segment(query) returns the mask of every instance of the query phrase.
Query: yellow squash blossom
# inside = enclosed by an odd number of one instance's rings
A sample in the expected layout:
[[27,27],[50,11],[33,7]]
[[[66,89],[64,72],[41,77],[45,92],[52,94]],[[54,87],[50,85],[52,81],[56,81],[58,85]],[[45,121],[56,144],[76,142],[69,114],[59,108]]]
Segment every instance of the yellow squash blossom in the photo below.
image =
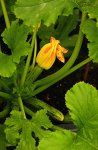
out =
[[60,41],[55,39],[56,38],[52,37],[50,39],[50,43],[44,45],[39,52],[37,56],[36,61],[40,67],[41,67],[47,70],[48,69],[52,66],[56,59],[56,57],[62,62],[64,63],[65,61],[64,54],[68,52],[68,50],[63,47],[59,45]]

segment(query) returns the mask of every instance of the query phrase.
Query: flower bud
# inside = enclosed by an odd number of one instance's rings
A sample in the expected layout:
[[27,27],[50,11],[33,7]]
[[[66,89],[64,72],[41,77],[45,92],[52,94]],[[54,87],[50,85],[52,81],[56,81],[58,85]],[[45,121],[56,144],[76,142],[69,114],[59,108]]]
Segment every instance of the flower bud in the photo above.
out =
[[56,38],[52,37],[50,39],[50,43],[44,45],[39,52],[37,56],[36,61],[40,67],[41,67],[47,70],[50,69],[54,62],[55,62],[56,58],[57,57],[60,61],[64,63],[65,61],[64,54],[62,53],[66,53],[69,51],[63,47],[59,45],[60,41],[55,39]]

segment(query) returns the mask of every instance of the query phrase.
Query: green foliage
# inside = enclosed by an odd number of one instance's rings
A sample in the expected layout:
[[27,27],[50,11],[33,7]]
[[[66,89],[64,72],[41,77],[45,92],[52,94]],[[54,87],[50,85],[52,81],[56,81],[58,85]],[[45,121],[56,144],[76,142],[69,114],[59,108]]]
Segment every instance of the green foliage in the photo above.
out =
[[98,0],[70,0],[78,5],[76,6],[80,8],[78,9],[82,9],[81,10],[86,12],[87,14],[88,12],[89,17],[94,18],[96,18],[97,19],[97,23],[98,21]]
[[16,69],[16,63],[18,64],[20,62],[20,58],[23,56],[29,55],[28,54],[31,48],[28,42],[26,42],[28,34],[30,31],[30,29],[26,26],[23,24],[19,25],[18,21],[14,21],[9,29],[5,29],[5,30],[2,34],[4,42],[6,43],[11,50],[11,55],[3,54],[5,53],[0,52],[0,75],[4,77],[8,77],[12,76],[12,75]]
[[66,93],[65,97],[66,99],[66,104],[70,111],[69,112],[72,118],[75,125],[77,126],[79,134],[80,135],[95,147],[98,148],[98,115],[98,91],[91,85],[87,84],[83,82],[79,82],[81,83],[78,83]]
[[62,131],[56,131],[52,133],[51,133],[41,140],[41,141],[39,145],[38,150],[46,150],[47,147],[47,150],[54,150],[54,149],[58,150],[62,150],[66,149],[67,150],[71,150],[73,148],[74,150],[73,144],[74,146],[73,141],[74,137],[75,139],[75,134],[70,132],[70,131],[65,130],[64,132]]
[[[52,25],[48,27],[44,25],[41,26],[38,32],[38,35],[41,40],[41,46],[40,46],[41,48],[44,44],[49,43],[50,38],[51,36],[55,37],[55,38],[60,40],[61,45],[65,47],[71,49],[69,48],[74,47],[75,44],[77,39],[77,34],[73,35],[70,35],[70,34],[76,27],[78,23],[79,13],[80,12],[76,9],[75,11],[74,9],[73,15],[69,15],[68,17],[62,16],[62,15],[58,17],[57,21],[56,22],[54,26],[52,23]],[[69,50],[69,52],[68,55],[70,52]],[[73,42],[70,42],[71,41]]]
[[28,55],[29,49],[30,51],[30,46],[28,42],[26,42],[28,34],[30,31],[30,30],[27,26],[23,25],[25,24],[19,25],[18,21],[14,21],[11,26],[10,29],[5,29],[5,30],[2,35],[3,37],[3,41],[7,44],[10,49],[11,49],[13,62],[17,63],[21,62],[20,61],[21,56],[25,56]]
[[89,42],[88,45],[89,53],[89,57],[93,59],[93,62],[98,62],[98,50],[97,52],[98,46],[98,28],[96,22],[92,20],[88,20],[84,22],[81,26],[81,28],[84,34],[86,34],[86,36]]
[[[12,14],[14,5],[16,0],[5,0],[6,8],[8,12],[8,14]],[[0,4],[0,18],[3,14],[1,6],[1,2]]]
[[53,149],[60,150],[84,150],[88,149],[89,150],[97,150],[98,148],[98,147],[96,147],[84,139],[73,132],[71,132],[66,130],[64,131],[56,131],[52,133],[51,133],[42,139],[40,143],[39,144],[38,150],[46,150],[47,147],[47,150],[55,150]]
[[0,124],[0,149],[2,150],[6,150],[6,140],[4,131],[5,127],[4,126]]
[[68,16],[68,15],[73,13],[74,3],[71,2],[67,0],[57,0],[59,1],[53,0],[42,0],[44,1],[40,0],[27,0],[29,1],[25,0],[17,0],[14,11],[17,18],[19,18],[23,20],[24,20],[25,24],[31,26],[38,24],[42,21],[44,21],[44,24],[48,26],[56,21],[58,16],[62,14]]
[[0,91],[4,91],[2,90],[9,91],[10,90],[9,87],[10,87],[12,83],[10,79],[9,81],[9,78],[2,78],[4,77],[0,78]]
[[[52,125],[47,115],[46,114],[46,110],[42,110],[38,111],[35,115],[34,114],[31,120],[23,119],[22,113],[18,111],[15,111],[15,110],[11,112],[11,117],[6,119],[5,123],[6,127],[5,131],[6,135],[6,138],[9,143],[13,145],[16,145],[17,143],[17,147],[16,150],[24,150],[22,149],[28,150],[32,150],[32,147],[35,150],[36,150],[36,140],[34,139],[38,138],[41,139],[45,134],[49,133],[48,128],[51,128],[52,126]],[[33,132],[36,135],[34,136],[33,137]]]
[[9,77],[13,74],[16,69],[16,66],[14,62],[13,64],[12,56],[7,55],[2,53],[1,51],[0,54],[0,75],[4,77]]
[[98,148],[98,91],[92,86],[83,82],[80,82],[75,85],[68,91],[67,92],[65,96],[66,100],[66,104],[69,109],[69,112],[73,121],[77,128],[77,133],[65,130],[61,131],[56,131],[44,137],[39,144],[38,150],[45,150],[47,146],[47,150],[53,150],[55,149],[60,150],[64,149],[69,150],[87,150],[85,149],[93,150],[97,150]]
[[[55,118],[60,118],[60,116],[63,121],[63,117],[62,113],[42,102],[34,101],[35,97],[31,95],[35,95],[41,91],[64,77],[77,68],[79,68],[79,64],[75,67],[71,68],[73,64],[77,58],[80,50],[82,46],[83,37],[83,33],[85,34],[89,42],[88,45],[89,52],[89,56],[94,62],[98,62],[98,52],[97,54],[98,44],[98,0],[9,0],[5,0],[7,7],[7,13],[5,8],[0,1],[0,9],[2,4],[3,11],[0,10],[0,18],[3,13],[6,24],[11,27],[5,29],[1,36],[3,37],[3,42],[7,45],[9,49],[7,49],[8,53],[6,55],[6,49],[0,47],[1,51],[0,52],[0,96],[1,104],[3,104],[3,100],[9,100],[10,110],[11,108],[11,113],[10,117],[6,118],[5,125],[0,125],[0,150],[6,150],[7,147],[14,146],[18,150],[87,150],[98,150],[98,91],[92,86],[83,82],[78,83],[73,86],[70,90],[68,90],[65,96],[66,101],[66,105],[69,109],[69,113],[74,124],[77,129],[76,132],[71,131],[59,128],[53,125],[49,119],[46,109],[51,116]],[[39,67],[34,67],[31,71],[32,65],[32,60],[35,50],[36,36],[41,42],[41,46],[38,40],[38,48],[49,42],[51,36],[55,37],[56,39],[60,40],[60,44],[69,50],[69,57],[71,52],[71,56],[63,67],[52,75],[50,75],[41,80],[37,80],[37,78],[41,73],[43,69]],[[59,45],[49,45],[53,47],[57,55],[57,48],[61,49]],[[81,26],[77,26],[80,22],[81,10],[82,12]],[[26,116],[25,112],[33,117],[30,119]],[[34,27],[39,25],[39,31],[37,32]],[[45,108],[45,110],[41,109],[35,113],[33,111],[40,108]],[[12,13],[15,21],[12,22],[13,18],[9,19]],[[61,50],[60,58],[62,56],[63,49]],[[21,79],[24,79],[23,85]],[[29,97],[32,97],[29,102]],[[79,28],[79,34],[77,32]],[[18,111],[20,107],[20,111]]]

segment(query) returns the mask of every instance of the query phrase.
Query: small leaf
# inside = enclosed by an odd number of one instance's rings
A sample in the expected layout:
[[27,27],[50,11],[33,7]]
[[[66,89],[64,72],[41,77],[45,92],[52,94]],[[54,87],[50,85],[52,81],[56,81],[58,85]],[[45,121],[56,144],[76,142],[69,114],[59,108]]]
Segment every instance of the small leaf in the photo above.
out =
[[35,141],[32,137],[32,123],[30,121],[26,121],[24,126],[23,126],[21,135],[20,136],[20,142],[19,142],[17,147],[16,150],[37,150],[37,148],[35,146]]
[[47,111],[48,110],[41,109],[43,110],[37,111],[37,114],[36,112],[32,119],[32,120],[39,128],[40,125],[44,127],[46,129],[51,128],[52,127],[52,123],[50,121],[48,116],[46,115]]
[[16,65],[14,64],[12,60],[12,56],[7,55],[0,52],[0,75],[4,77],[8,77],[12,76],[12,75],[16,69]]
[[[6,127],[5,131],[6,135],[6,137],[7,141],[11,144],[17,145],[16,148],[16,150],[32,150],[32,149],[36,150],[36,143],[35,138],[41,139],[42,138],[47,134],[51,132],[47,130],[52,126],[52,125],[47,115],[46,114],[46,110],[41,110],[34,114],[32,119],[31,120],[25,119],[23,119],[23,117],[21,113],[22,112],[16,111],[15,110],[11,112],[11,117],[6,119],[5,123]],[[34,138],[32,134],[33,133],[35,134]]]
[[88,43],[89,55],[90,58],[93,59],[93,62],[98,62],[98,53],[97,48],[98,50],[98,27],[96,26],[96,22],[92,20],[88,20],[84,22],[81,26],[82,31],[85,35],[86,33],[86,36],[90,43]]
[[17,18],[18,18],[22,19],[25,23],[27,25],[32,26],[38,24],[42,21],[44,21],[44,24],[48,26],[53,23],[55,23],[56,20],[59,15],[63,13],[64,15],[68,16],[68,15],[73,13],[74,4],[71,2],[67,0],[57,0],[59,1],[53,0],[32,0],[34,1],[30,0],[28,1],[26,0],[17,0],[14,11]]
[[37,138],[38,137],[40,139],[44,137],[44,135],[51,133],[50,132],[48,129],[52,127],[52,125],[51,121],[50,121],[48,116],[46,115],[47,111],[43,109],[39,111],[36,112],[38,113],[34,113],[36,114],[32,117],[32,128]]
[[24,121],[22,116],[21,112],[16,111],[12,111],[11,113],[11,117],[6,119],[5,124],[7,127],[5,130],[6,135],[6,139],[7,139],[9,143],[14,144],[16,144],[18,139],[20,138],[19,135],[19,130],[21,130],[23,121]]
[[30,30],[28,27],[23,24],[21,25],[19,25],[18,21],[14,21],[13,23],[12,21],[11,27],[9,29],[5,29],[5,30],[2,34],[4,42],[6,43],[11,50],[12,54],[13,62],[18,63],[19,63],[21,56],[25,56],[29,54],[28,53],[31,47],[30,46],[28,42],[26,42],[28,34],[29,34]]
[[4,77],[8,77],[13,76],[11,75],[15,72],[16,68],[16,65],[20,62],[20,58],[23,56],[27,56],[31,48],[31,47],[28,42],[26,42],[28,35],[30,31],[30,28],[29,28],[23,24],[19,25],[18,21],[14,21],[11,25],[11,27],[7,29],[5,29],[5,30],[2,34],[4,42],[6,43],[11,50],[11,54],[10,56],[2,53],[0,53],[0,75]]

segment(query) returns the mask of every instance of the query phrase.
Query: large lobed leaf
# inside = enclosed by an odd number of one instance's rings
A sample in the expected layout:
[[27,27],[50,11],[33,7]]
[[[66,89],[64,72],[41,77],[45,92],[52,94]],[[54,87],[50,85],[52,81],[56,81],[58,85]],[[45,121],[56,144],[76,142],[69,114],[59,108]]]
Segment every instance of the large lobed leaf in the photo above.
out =
[[32,123],[31,122],[27,120],[28,121],[22,122],[26,124],[22,126],[22,131],[20,137],[20,142],[19,142],[17,147],[16,150],[33,150],[31,149],[36,150],[37,150],[35,146],[35,141],[33,137],[32,139]]
[[65,95],[66,100],[66,104],[69,109],[69,112],[73,121],[77,128],[77,133],[74,133],[74,132],[62,129],[63,130],[53,132],[44,137],[40,142],[38,148],[38,150],[55,150],[53,149],[60,150],[98,150],[98,91],[92,86],[83,82],[80,82],[73,86]]
[[0,75],[4,77],[8,77],[12,76],[12,75],[16,69],[17,66],[15,65],[18,64],[20,62],[20,58],[23,56],[29,55],[28,54],[31,48],[28,42],[26,42],[28,35],[30,31],[30,28],[29,28],[23,24],[19,25],[18,21],[14,21],[13,23],[12,21],[11,27],[7,29],[6,28],[2,34],[4,42],[6,43],[11,50],[11,55],[3,54],[5,53],[0,52]]
[[82,31],[86,36],[89,42],[88,45],[89,53],[89,57],[94,60],[92,61],[94,62],[98,62],[98,27],[96,26],[96,22],[92,20],[88,20],[84,22],[81,26]]
[[98,147],[96,147],[87,141],[76,134],[70,131],[64,130],[66,131],[56,131],[49,134],[40,141],[38,148],[38,150],[47,150],[45,149],[50,150],[97,150],[98,148]]
[[69,112],[74,123],[77,127],[78,129],[79,135],[86,139],[89,143],[92,143],[92,145],[98,148],[98,91],[91,85],[87,84],[83,82],[79,82],[81,83],[78,83],[66,93],[65,97],[66,99],[66,104],[69,109]]
[[[35,137],[40,139],[40,138],[44,137],[44,135],[48,133],[47,130],[49,127],[50,129],[52,125],[47,115],[46,114],[46,110],[42,110],[38,111],[34,116],[33,114],[32,120],[23,119],[23,117],[21,113],[22,112],[16,111],[12,111],[11,113],[11,117],[6,119],[5,123],[6,125],[5,134],[6,132],[6,137],[7,141],[11,144],[17,145],[16,150],[32,150],[32,149],[36,150],[36,144]],[[35,136],[33,138],[33,134],[32,134],[33,132]]]
[[74,3],[69,1],[69,0],[40,0],[17,0],[14,11],[17,18],[19,18],[23,20],[24,20],[25,24],[31,26],[35,25],[41,22],[42,21],[44,21],[44,24],[48,26],[53,23],[55,23],[55,22],[57,18],[60,14],[64,14],[64,15],[68,16],[68,15],[73,13]]
[[72,150],[73,146],[74,145],[73,140],[75,136],[75,135],[71,133],[71,132],[66,130],[66,133],[60,131],[56,131],[52,133],[51,133],[42,139],[40,143],[39,144],[38,150],[47,150],[45,149],[50,150]]

